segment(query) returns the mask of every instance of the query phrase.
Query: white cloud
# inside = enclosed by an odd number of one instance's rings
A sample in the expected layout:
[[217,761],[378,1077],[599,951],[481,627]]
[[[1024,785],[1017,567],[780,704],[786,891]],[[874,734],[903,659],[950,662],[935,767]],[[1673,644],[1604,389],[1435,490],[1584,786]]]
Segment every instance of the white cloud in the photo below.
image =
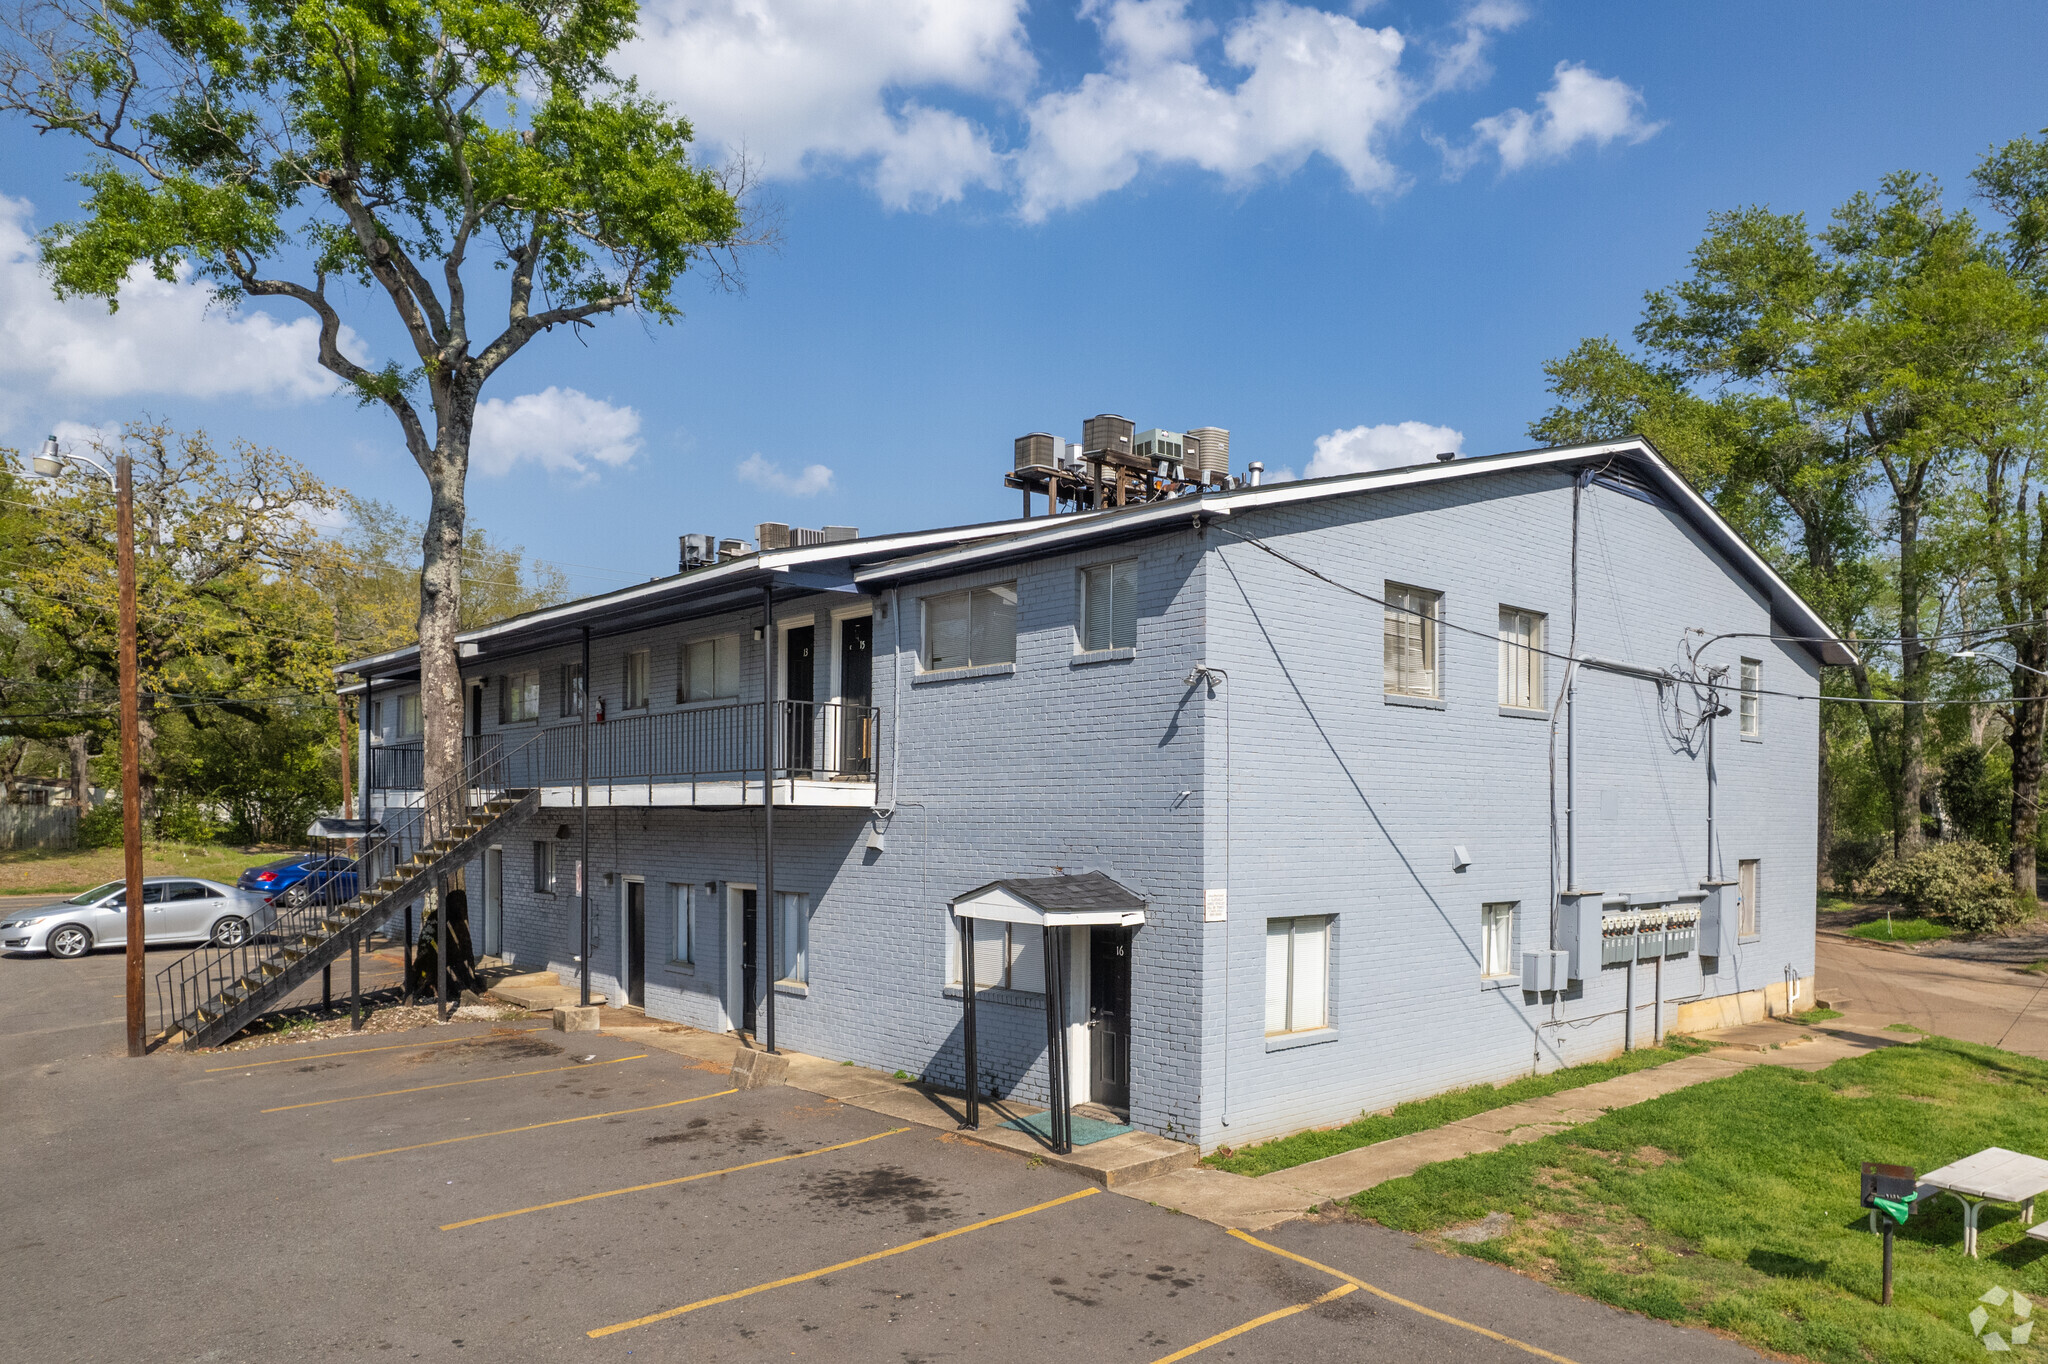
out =
[[598,465],[617,468],[629,462],[640,449],[640,415],[632,406],[617,406],[574,389],[550,386],[541,391],[508,399],[489,398],[478,404],[472,442],[474,466],[486,474],[503,475],[522,462],[530,462],[550,471],[593,478]]
[[1227,63],[1247,75],[1233,88],[1215,84],[1192,58],[1203,29],[1186,18],[1186,0],[1114,0],[1094,12],[1109,56],[1108,71],[1088,75],[1072,90],[1046,94],[1029,109],[1030,136],[1017,164],[1021,216],[1032,222],[1124,186],[1147,165],[1188,164],[1242,184],[1263,173],[1288,173],[1319,152],[1339,166],[1356,192],[1396,189],[1401,178],[1380,147],[1411,111],[1418,92],[1400,67],[1406,40],[1395,28],[1369,29],[1347,17],[1278,0],[1266,0],[1228,28],[1222,46]]
[[743,147],[771,177],[792,178],[835,163],[863,165],[878,196],[892,207],[924,206],[957,199],[971,186],[1001,184],[1003,166],[986,129],[953,112],[910,97],[910,91],[935,91],[1016,101],[1026,94],[1037,70],[1023,28],[1024,0],[652,0],[642,7],[639,34],[619,62],[650,90],[676,101],[705,141],[733,151]]
[[799,497],[808,497],[833,489],[834,475],[830,468],[821,464],[809,464],[794,476],[784,473],[779,464],[756,452],[743,459],[734,471],[741,480],[784,494]]
[[[708,150],[745,151],[772,180],[852,170],[891,208],[931,208],[982,189],[1011,196],[1021,217],[1035,222],[1123,187],[1150,167],[1194,167],[1236,186],[1291,173],[1318,154],[1338,166],[1356,193],[1392,194],[1406,183],[1388,148],[1424,102],[1489,80],[1491,45],[1527,18],[1526,0],[1474,0],[1436,31],[1367,26],[1353,17],[1295,0],[1256,0],[1221,26],[1190,13],[1191,0],[1079,0],[1078,14],[1098,31],[1100,60],[1074,83],[1045,89],[1025,24],[1027,0],[648,0],[620,65],[688,114]],[[1458,171],[1494,147],[1510,167],[1563,155],[1583,143],[1647,136],[1635,90],[1565,63],[1534,114],[1514,109],[1479,124],[1470,147],[1444,152]]]
[[1641,92],[1617,78],[1605,77],[1581,65],[1560,61],[1554,69],[1552,85],[1538,95],[1538,111],[1533,113],[1517,107],[1474,123],[1475,140],[1469,148],[1449,153],[1454,174],[1463,171],[1489,147],[1498,152],[1503,172],[1520,170],[1526,166],[1561,160],[1586,143],[1602,148],[1615,141],[1637,144],[1656,134],[1665,124],[1644,119],[1645,99]]
[[1461,451],[1464,435],[1455,429],[1412,421],[1340,429],[1318,438],[1305,477],[1312,478],[1429,463],[1440,453]]
[[[314,401],[335,392],[339,382],[317,364],[317,323],[309,314],[284,321],[252,305],[234,311],[211,303],[210,290],[182,270],[176,283],[164,283],[138,265],[121,290],[119,311],[110,314],[102,301],[84,298],[57,300],[39,266],[29,202],[0,194],[0,384],[0,405],[46,407],[50,399],[104,399],[142,394],[168,394],[198,398],[248,398],[292,402]],[[357,336],[344,329],[341,340],[352,356],[363,356]]]

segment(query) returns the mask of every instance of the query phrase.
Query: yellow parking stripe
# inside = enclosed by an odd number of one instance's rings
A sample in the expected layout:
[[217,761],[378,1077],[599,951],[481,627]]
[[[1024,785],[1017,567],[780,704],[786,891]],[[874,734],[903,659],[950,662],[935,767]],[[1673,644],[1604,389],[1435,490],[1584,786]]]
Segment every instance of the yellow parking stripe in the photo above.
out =
[[1335,1268],[1265,1242],[1241,1230],[1229,1229],[1230,1235],[1259,1248],[1343,1280],[1380,1298],[1423,1315],[1508,1345],[1557,1364],[1576,1364],[1572,1360],[1481,1326],[1459,1319],[1388,1292]]
[[815,1270],[702,1300],[635,1319],[591,1330],[586,1333],[590,1338],[598,1338],[666,1320],[704,1308],[744,1298],[762,1292],[804,1282],[903,1253],[933,1245],[941,1241],[1007,1222],[1097,1194],[1101,1189],[1092,1187],[1039,1204]]
[[368,1094],[305,1102],[260,1110],[266,1114],[359,1100],[394,1096],[445,1088],[553,1073],[568,1070],[580,1070],[644,1059],[649,1053],[614,1060],[556,1067],[497,1076],[433,1084]]
[[435,1146],[592,1120],[658,1110],[738,1093],[736,1088],[705,1095],[636,1108],[555,1120],[489,1132],[472,1134],[348,1156],[333,1158],[331,1163],[343,1163],[378,1156],[407,1152]]
[[1358,1285],[1346,1283],[1309,1302],[1273,1311],[1163,1357],[1154,1364],[1173,1364],[1218,1344],[1270,1323],[1311,1309],[1357,1290]]
[[439,1229],[445,1231],[472,1226],[521,1215],[630,1193],[671,1186],[711,1177],[753,1169],[849,1148],[910,1130],[906,1126],[865,1137],[825,1147],[761,1160],[740,1165],[560,1200],[443,1225]]
[[[206,1068],[205,1073],[251,1069],[259,1067],[332,1057],[364,1054],[394,1050],[413,1050],[478,1042],[481,1038],[486,1041],[490,1034],[432,1042],[421,1042],[329,1052],[304,1053],[274,1060],[244,1063],[240,1065]],[[501,1030],[514,1033],[550,1030],[549,1026],[530,1028]]]

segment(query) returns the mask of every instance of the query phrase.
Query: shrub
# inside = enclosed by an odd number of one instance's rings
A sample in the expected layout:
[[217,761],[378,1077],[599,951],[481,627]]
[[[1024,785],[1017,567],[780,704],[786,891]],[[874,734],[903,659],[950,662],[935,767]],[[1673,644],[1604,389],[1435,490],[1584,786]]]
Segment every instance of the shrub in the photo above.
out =
[[156,821],[156,836],[160,840],[190,844],[208,844],[220,836],[221,826],[210,817],[207,809],[200,801],[188,795],[180,793],[168,796],[161,802]]
[[1934,844],[1907,860],[1889,860],[1873,870],[1870,880],[1918,915],[1963,931],[1978,932],[2005,927],[2023,919],[2027,911],[2013,891],[2005,868],[1991,848],[1968,839]]
[[122,846],[124,840],[123,807],[119,801],[110,801],[90,808],[81,813],[77,826],[77,846],[83,849],[97,849]]

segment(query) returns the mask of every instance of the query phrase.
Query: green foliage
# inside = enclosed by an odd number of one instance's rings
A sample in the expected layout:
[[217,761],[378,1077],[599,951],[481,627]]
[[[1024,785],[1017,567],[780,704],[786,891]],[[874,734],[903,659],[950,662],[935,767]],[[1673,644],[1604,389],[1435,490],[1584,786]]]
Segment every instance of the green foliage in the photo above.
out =
[[1895,896],[1912,912],[1932,921],[1965,932],[1990,931],[2020,921],[2027,913],[2013,892],[2001,861],[1990,848],[1968,839],[1933,844],[1905,860],[1891,860],[1874,870],[1870,879],[1882,892]]
[[[168,726],[164,733],[165,785],[176,797],[165,808],[217,809],[224,813],[225,832],[231,841],[303,844],[306,827],[317,814],[338,805],[340,792],[334,713],[325,707],[276,707],[255,720],[227,714],[200,717]],[[195,827],[180,835],[185,841],[206,841]]]
[[1846,930],[1850,935],[1873,941],[1910,943],[1943,940],[1955,935],[1953,928],[1921,918],[1899,915],[1871,921],[1851,927]]
[[77,846],[82,849],[102,849],[122,846],[124,839],[123,807],[119,801],[109,801],[92,807],[81,813],[77,827]]
[[1386,1114],[1369,1114],[1342,1127],[1305,1132],[1237,1150],[1213,1152],[1204,1162],[1213,1167],[1251,1176],[1262,1175],[1393,1138],[1441,1126],[1474,1115],[1646,1069],[1709,1050],[1710,1046],[1682,1036],[1671,1036],[1663,1046],[1639,1048],[1608,1060],[1563,1068],[1543,1074],[1525,1076],[1500,1086],[1479,1085],[1399,1105]]
[[173,792],[159,799],[154,820],[155,838],[160,841],[188,844],[208,844],[219,838],[223,827],[213,819],[205,803],[187,792]]
[[1965,743],[1943,756],[1940,788],[1949,815],[1962,835],[2001,853],[2010,843],[2008,820],[2011,790],[2009,761],[2003,751],[1991,753],[1970,743]]
[[2048,1125],[2048,1062],[1938,1037],[1838,1062],[1816,1075],[1765,1065],[1619,1110],[1561,1135],[1436,1165],[1361,1193],[1351,1203],[1356,1212],[1397,1229],[1426,1233],[1502,1210],[1518,1219],[1491,1258],[1615,1306],[1728,1332],[1768,1352],[1847,1364],[1936,1364],[1984,1357],[1966,1318],[1977,1297],[1994,1282],[2036,1298],[2048,1292],[2048,1260],[2026,1253],[2016,1209],[1986,1208],[1980,1262],[1961,1255],[1961,1217],[1952,1199],[1920,1205],[1898,1237],[1895,1306],[1879,1306],[1879,1239],[1870,1235],[1858,1201],[1859,1161],[1880,1160],[1928,1170],[1991,1145],[2031,1151]]

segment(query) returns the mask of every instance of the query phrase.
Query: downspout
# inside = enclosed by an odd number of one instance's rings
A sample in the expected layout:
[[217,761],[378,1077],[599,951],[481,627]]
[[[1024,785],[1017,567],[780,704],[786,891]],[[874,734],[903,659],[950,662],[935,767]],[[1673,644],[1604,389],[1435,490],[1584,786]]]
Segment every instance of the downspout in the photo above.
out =
[[1716,850],[1715,841],[1715,721],[1718,714],[1718,697],[1710,697],[1711,707],[1708,714],[1706,728],[1706,833],[1707,837],[1706,880],[1711,882],[1717,879],[1715,873]]
[[590,897],[589,820],[590,798],[589,760],[591,712],[593,708],[591,678],[590,627],[582,627],[581,648],[581,683],[579,738],[579,807],[580,843],[577,875],[580,906],[579,986],[581,1007],[590,1006]]
[[763,731],[764,887],[762,903],[756,909],[765,915],[765,1042],[768,1053],[775,1054],[775,1002],[778,973],[775,932],[779,914],[775,896],[773,796],[777,728],[775,700],[777,637],[773,615],[773,587],[771,583],[763,585],[764,632],[764,727]]
[[901,696],[901,634],[900,589],[891,587],[889,609],[893,632],[891,674],[891,692],[890,783],[887,807],[893,812],[897,800],[900,776]]

